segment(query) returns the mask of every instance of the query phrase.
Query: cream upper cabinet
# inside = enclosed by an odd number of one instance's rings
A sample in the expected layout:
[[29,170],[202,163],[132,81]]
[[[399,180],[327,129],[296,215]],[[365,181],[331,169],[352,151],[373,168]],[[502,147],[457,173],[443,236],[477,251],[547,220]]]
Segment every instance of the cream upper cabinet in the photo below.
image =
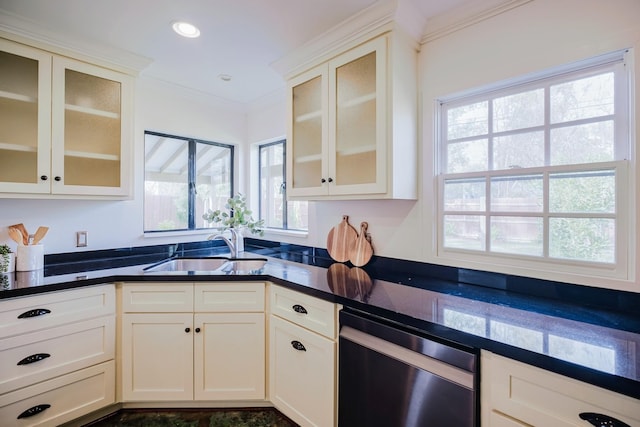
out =
[[386,34],[355,47],[291,79],[288,84],[289,132],[287,140],[287,195],[294,199],[325,199],[391,198],[412,199],[416,197],[416,131],[417,101],[416,50],[412,45],[400,42],[393,34]]
[[121,198],[130,194],[130,147],[132,116],[133,77],[128,75],[9,41],[0,38],[0,196],[49,195],[79,197],[95,196]]

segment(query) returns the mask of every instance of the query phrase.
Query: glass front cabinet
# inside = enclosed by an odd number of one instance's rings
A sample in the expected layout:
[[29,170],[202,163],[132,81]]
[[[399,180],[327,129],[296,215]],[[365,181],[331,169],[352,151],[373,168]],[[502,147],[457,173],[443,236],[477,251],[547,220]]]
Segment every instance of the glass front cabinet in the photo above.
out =
[[[415,127],[404,140],[394,140],[393,136],[397,125],[394,121],[394,104],[389,97],[395,89],[393,82],[394,67],[390,65],[389,36],[381,36],[345,52],[291,79],[288,84],[289,130],[287,141],[287,194],[293,199],[416,198],[416,144],[415,123],[417,95],[415,89],[416,76],[402,84],[414,87],[408,104],[413,104],[413,118],[409,117],[409,127]],[[415,62],[406,65],[415,69]]]
[[133,80],[131,76],[6,40],[0,38],[0,196],[8,197],[30,195],[96,196],[127,197],[129,193],[131,102]]

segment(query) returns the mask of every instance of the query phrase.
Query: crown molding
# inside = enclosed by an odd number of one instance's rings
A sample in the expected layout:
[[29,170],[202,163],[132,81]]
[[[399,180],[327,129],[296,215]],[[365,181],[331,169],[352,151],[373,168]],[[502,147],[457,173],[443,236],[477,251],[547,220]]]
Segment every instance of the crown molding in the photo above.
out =
[[135,76],[153,62],[152,59],[108,46],[68,38],[42,28],[33,22],[6,11],[0,9],[0,37],[5,38],[45,50],[60,55],[79,59]]
[[421,40],[422,45],[475,24],[529,3],[534,0],[484,0],[480,2],[465,5],[427,20],[424,33]]
[[392,30],[401,30],[413,38],[418,50],[420,37],[425,23],[425,19],[412,0],[393,0],[389,1],[379,1],[360,12],[353,15],[327,31],[294,50],[286,56],[270,64],[273,69],[288,79],[333,57],[357,44]]

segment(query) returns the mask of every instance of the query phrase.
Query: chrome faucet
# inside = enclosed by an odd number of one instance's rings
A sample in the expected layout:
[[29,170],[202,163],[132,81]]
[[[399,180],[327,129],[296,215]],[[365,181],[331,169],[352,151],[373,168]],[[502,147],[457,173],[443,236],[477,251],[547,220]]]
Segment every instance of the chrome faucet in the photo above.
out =
[[228,247],[230,251],[230,258],[237,258],[238,248],[238,238],[239,236],[236,230],[232,228],[227,229],[231,235],[231,239],[228,238],[221,233],[209,236],[206,240],[223,240]]

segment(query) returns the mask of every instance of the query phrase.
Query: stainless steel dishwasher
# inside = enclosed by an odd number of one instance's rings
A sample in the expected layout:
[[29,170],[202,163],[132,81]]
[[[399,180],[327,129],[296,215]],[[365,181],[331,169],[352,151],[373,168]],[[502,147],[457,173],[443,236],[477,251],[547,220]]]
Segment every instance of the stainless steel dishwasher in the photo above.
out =
[[470,427],[479,425],[476,385],[477,354],[435,341],[381,319],[346,308],[340,314],[339,361],[339,427],[427,427],[431,426]]

